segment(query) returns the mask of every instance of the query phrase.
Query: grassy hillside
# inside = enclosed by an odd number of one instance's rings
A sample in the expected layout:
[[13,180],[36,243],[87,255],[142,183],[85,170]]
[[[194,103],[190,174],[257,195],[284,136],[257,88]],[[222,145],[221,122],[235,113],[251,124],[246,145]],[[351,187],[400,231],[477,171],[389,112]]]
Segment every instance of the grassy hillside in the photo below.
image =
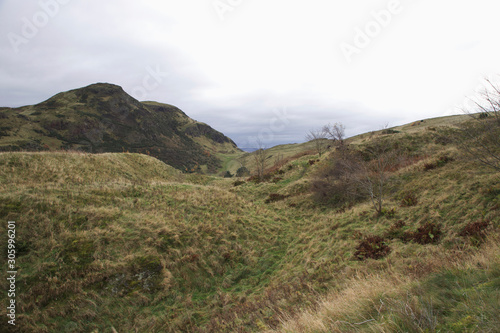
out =
[[[314,201],[310,186],[317,174],[331,162],[328,153],[321,157],[313,154],[307,144],[294,147],[273,167],[274,158],[270,157],[267,181],[261,182],[182,174],[151,157],[137,154],[0,153],[0,214],[7,220],[17,220],[19,309],[19,332],[129,332],[248,332],[271,331],[289,332],[372,331],[378,332],[419,331],[493,331],[498,325],[499,256],[500,186],[498,175],[466,158],[452,143],[442,139],[440,127],[411,133],[373,134],[362,139],[358,144],[361,149],[375,138],[382,138],[407,148],[411,156],[408,163],[392,172],[394,180],[386,199],[386,215],[375,214],[367,199],[344,207]],[[370,251],[381,255],[378,259],[367,258]],[[379,236],[383,242],[362,243]],[[0,315],[5,318],[5,306]],[[0,226],[4,235],[5,223]]]
[[497,332],[500,324],[498,307],[500,282],[500,250],[498,246],[498,238],[493,238],[478,251],[471,255],[457,257],[445,252],[437,253],[440,257],[430,261],[427,266],[432,267],[432,273],[424,277],[410,275],[388,269],[381,274],[366,274],[350,279],[342,290],[320,298],[316,306],[293,317],[285,315],[282,319],[282,324],[278,329],[266,331],[270,332]]
[[[309,155],[315,155],[314,149],[315,145],[311,142],[304,142],[306,143],[280,145],[265,149],[266,161],[265,165],[267,169],[273,168],[277,164],[283,164],[296,159],[302,156]],[[237,169],[243,166],[253,172],[256,168],[255,156],[255,152],[253,153],[240,152],[235,154],[226,155],[226,161],[224,164],[224,171],[229,171],[235,176]]]
[[0,108],[0,117],[2,124],[0,128],[0,151],[49,151],[72,150],[96,153],[111,152],[131,152],[151,155],[185,172],[197,172],[204,171],[213,173],[219,170],[222,164],[217,154],[222,154],[240,152],[232,140],[205,124],[194,121],[179,109],[171,105],[152,102],[141,103],[125,93],[121,87],[115,85],[100,83],[58,94],[39,104],[17,108]]
[[[408,135],[426,132],[432,134],[439,130],[454,128],[458,125],[471,118],[467,115],[453,115],[416,121],[408,124],[370,132],[357,135],[346,139],[346,143],[357,145],[368,142],[381,135],[393,134]],[[265,147],[267,160],[266,167],[271,168],[275,165],[276,161],[286,162],[295,159],[299,156],[310,155],[316,154],[316,146],[312,141],[298,144],[287,144],[276,146],[269,148]],[[253,171],[256,167],[255,160],[255,153],[238,152],[238,153],[226,156],[223,171],[229,170],[234,175],[239,167],[244,166]],[[330,147],[326,150],[331,152],[334,146],[331,140],[325,143],[325,147]]]

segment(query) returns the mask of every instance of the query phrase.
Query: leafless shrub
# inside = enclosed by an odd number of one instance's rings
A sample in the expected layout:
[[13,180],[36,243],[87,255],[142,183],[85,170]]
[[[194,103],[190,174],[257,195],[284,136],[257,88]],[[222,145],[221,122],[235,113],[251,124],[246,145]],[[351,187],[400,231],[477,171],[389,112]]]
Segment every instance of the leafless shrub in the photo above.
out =
[[263,146],[262,142],[259,141],[257,142],[259,149],[254,152],[253,155],[254,161],[256,166],[256,170],[257,176],[259,179],[263,177],[266,167],[266,162],[267,156],[264,145]]
[[369,147],[359,150],[350,147],[344,144],[333,154],[329,163],[319,170],[314,181],[312,191],[324,201],[334,198],[335,202],[342,204],[366,197],[370,199],[374,208],[379,215],[383,213],[383,205],[386,195],[388,183],[391,181],[392,175],[401,163],[402,158],[399,152],[382,141],[376,141]]
[[370,199],[375,210],[380,215],[383,211],[383,203],[385,199],[387,185],[391,179],[392,172],[400,162],[401,156],[398,151],[392,149],[381,141],[378,141],[370,148],[365,149],[364,154],[350,152],[344,155],[344,157],[341,161],[343,172],[343,176],[356,188],[364,192]]
[[325,132],[324,127],[323,129],[315,130],[311,130],[307,133],[306,138],[307,141],[310,141],[314,143],[315,148],[316,152],[319,154],[320,158],[324,152],[327,150],[328,144],[329,142],[327,138],[328,136],[327,132]]
[[329,124],[323,127],[322,131],[326,134],[327,137],[335,141],[340,145],[344,145],[345,135],[345,126],[341,123],[338,122],[333,124],[333,125]]
[[462,110],[471,116],[471,120],[465,123],[461,126],[457,140],[459,147],[475,160],[497,171],[500,171],[500,85],[491,81],[490,79],[485,79],[485,88],[478,96],[477,100],[472,100],[476,108]]

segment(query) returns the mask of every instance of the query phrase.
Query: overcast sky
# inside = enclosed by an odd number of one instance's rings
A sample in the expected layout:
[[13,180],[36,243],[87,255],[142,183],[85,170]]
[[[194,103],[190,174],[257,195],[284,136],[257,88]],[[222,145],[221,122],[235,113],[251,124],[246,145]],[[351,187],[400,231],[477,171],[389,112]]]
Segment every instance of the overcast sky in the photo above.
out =
[[498,1],[492,0],[355,0],[145,0],[141,1],[115,0],[0,0],[0,106],[14,107],[39,103],[57,93],[99,82],[115,83],[139,100],[151,100],[176,105],[194,119],[205,122],[232,138],[241,147],[253,147],[258,137],[268,147],[283,143],[302,142],[308,130],[339,121],[345,124],[349,135],[379,129],[386,124],[397,125],[425,118],[458,113],[466,97],[472,95],[485,77],[500,73]]

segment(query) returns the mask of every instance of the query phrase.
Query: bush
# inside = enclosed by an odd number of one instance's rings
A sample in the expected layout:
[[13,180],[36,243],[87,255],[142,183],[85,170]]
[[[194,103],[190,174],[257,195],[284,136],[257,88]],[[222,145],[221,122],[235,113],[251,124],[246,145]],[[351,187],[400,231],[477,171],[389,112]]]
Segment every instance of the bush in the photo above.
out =
[[343,165],[338,159],[331,158],[325,163],[319,167],[311,184],[311,190],[313,194],[313,199],[322,204],[332,205],[336,207],[341,207],[347,204],[364,200],[368,196],[359,188],[358,184],[354,184],[343,176],[345,172]]
[[482,221],[472,222],[466,225],[459,234],[460,236],[465,237],[469,237],[473,244],[479,245],[485,240],[486,234],[486,230],[491,222],[484,220]]
[[233,186],[238,187],[236,186],[240,186],[246,183],[243,181],[238,181],[240,180],[236,181],[233,183]]
[[402,238],[403,236],[403,227],[407,225],[406,224],[404,221],[400,220],[398,220],[392,225],[386,233],[385,236],[386,238],[391,239]]
[[[474,107],[464,111],[471,115],[472,120],[462,123],[459,128],[459,133],[456,137],[459,148],[476,161],[483,164],[496,171],[500,171],[500,86],[486,78],[484,88],[480,93]],[[479,115],[474,114],[479,111]]]
[[391,218],[395,217],[396,213],[396,209],[394,208],[389,209],[383,208],[379,214],[381,216],[386,216],[387,218]]
[[360,242],[356,249],[355,256],[358,260],[364,260],[369,258],[377,260],[384,257],[389,254],[391,250],[389,246],[385,242],[383,238],[379,236],[368,236]]
[[400,206],[403,207],[408,207],[415,206],[418,204],[418,200],[416,194],[413,192],[408,192],[403,194],[401,199]]
[[224,178],[231,178],[234,176],[229,172],[231,171],[226,171],[225,175],[224,173]]
[[405,232],[401,238],[404,242],[413,241],[417,243],[422,245],[429,244],[434,244],[438,242],[442,234],[440,225],[436,224],[432,222],[427,222],[419,228],[414,232]]
[[243,166],[239,168],[236,173],[236,177],[246,177],[250,175],[250,171],[245,167]]
[[349,185],[341,181],[333,182],[317,179],[312,182],[311,186],[311,190],[313,193],[313,199],[320,204],[324,204],[331,205],[335,207],[341,207],[363,199],[361,194],[356,195],[349,191]]

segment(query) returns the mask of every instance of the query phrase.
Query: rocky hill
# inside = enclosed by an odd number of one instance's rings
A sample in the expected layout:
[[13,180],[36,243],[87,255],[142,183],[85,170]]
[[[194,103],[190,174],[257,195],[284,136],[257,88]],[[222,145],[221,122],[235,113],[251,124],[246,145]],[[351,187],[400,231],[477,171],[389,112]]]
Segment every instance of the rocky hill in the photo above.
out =
[[129,95],[119,86],[103,83],[98,83],[83,88],[60,93],[39,104],[17,108],[0,108],[0,151],[35,151],[76,150],[94,153],[115,152],[141,153],[151,155],[180,170],[191,172],[203,170],[213,172],[221,167],[221,160],[216,156],[220,153],[232,153],[240,151],[231,139],[207,125],[193,120],[175,106],[151,102],[139,102]]

